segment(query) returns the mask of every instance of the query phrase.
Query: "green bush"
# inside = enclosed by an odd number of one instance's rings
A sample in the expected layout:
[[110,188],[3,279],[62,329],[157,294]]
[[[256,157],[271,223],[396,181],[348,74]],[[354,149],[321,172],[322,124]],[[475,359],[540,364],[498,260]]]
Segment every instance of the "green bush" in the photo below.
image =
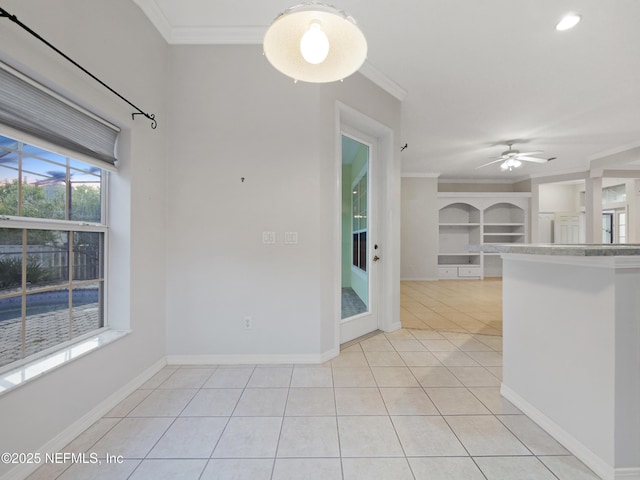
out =
[[[22,284],[22,263],[20,258],[16,257],[8,257],[6,258],[0,258],[0,288],[9,288],[20,287]],[[46,281],[49,277],[48,272],[43,268],[35,257],[27,257],[27,283],[36,283]]]

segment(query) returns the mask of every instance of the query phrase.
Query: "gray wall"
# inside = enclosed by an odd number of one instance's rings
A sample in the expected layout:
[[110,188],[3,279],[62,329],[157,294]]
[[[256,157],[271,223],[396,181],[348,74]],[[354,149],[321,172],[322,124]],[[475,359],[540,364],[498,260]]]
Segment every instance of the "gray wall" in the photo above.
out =
[[[338,99],[399,131],[401,103],[358,74],[332,85],[296,84],[273,69],[263,57],[261,46],[174,46],[169,48],[169,111],[173,139],[168,145],[170,201],[168,205],[168,354],[173,355],[275,355],[279,354],[318,355],[335,348],[335,276],[341,249],[334,242],[339,234],[340,221],[336,206],[340,192],[336,190],[336,157],[335,106]],[[276,245],[262,245],[262,231],[276,231]],[[289,231],[298,232],[298,245],[285,245],[283,235]],[[246,315],[253,318],[253,330],[244,332],[241,322]]]
[[[131,328],[132,334],[0,397],[0,422],[5,433],[0,438],[1,451],[33,452],[92,415],[99,404],[172,354],[320,354],[337,348],[336,291],[339,254],[336,177],[337,101],[343,102],[393,130],[395,144],[383,170],[388,194],[382,201],[388,244],[386,268],[397,280],[387,294],[398,308],[390,314],[399,319],[399,172],[400,102],[358,74],[332,85],[295,84],[274,70],[263,57],[260,46],[214,47],[169,47],[136,6],[127,0],[99,3],[70,0],[27,2],[10,0],[2,6],[140,106],[158,116],[158,130],[152,130],[145,119],[131,120],[131,108],[8,22],[0,31],[0,58],[121,127],[119,174],[111,176],[110,205],[109,317],[114,327]],[[262,245],[262,231],[276,231],[277,245]],[[284,231],[298,231],[298,245],[283,245]],[[240,328],[244,315],[252,315],[255,328],[248,334]],[[0,464],[0,477],[9,469]]]
[[401,208],[402,212],[401,245],[401,279],[406,280],[434,280],[438,278],[437,265],[438,239],[438,212],[437,199],[438,185],[437,178],[425,177],[402,177]]
[[[6,0],[3,7],[140,106],[158,115],[159,128],[152,131],[147,120],[131,120],[131,108],[6,19],[1,22],[0,39],[2,60],[122,127],[119,174],[112,176],[110,249],[117,254],[111,256],[109,265],[110,281],[109,314],[113,324],[132,327],[130,335],[51,372],[42,377],[0,396],[0,451],[34,452],[162,358],[165,352],[165,210],[166,188],[164,142],[168,134],[164,103],[166,68],[166,44],[131,1],[89,2],[80,0],[36,1]],[[8,465],[0,465],[0,477],[9,470]]]

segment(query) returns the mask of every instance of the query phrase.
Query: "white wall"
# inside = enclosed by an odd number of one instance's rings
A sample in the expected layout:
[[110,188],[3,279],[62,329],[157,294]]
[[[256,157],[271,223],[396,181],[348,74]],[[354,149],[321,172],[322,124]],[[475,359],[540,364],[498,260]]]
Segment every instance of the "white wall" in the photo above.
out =
[[[167,305],[168,319],[167,350],[170,355],[231,355],[240,359],[249,355],[289,355],[317,356],[335,348],[335,300],[339,286],[338,274],[340,249],[334,241],[339,222],[335,141],[335,104],[338,99],[399,131],[400,103],[357,74],[340,83],[327,85],[295,84],[268,64],[259,46],[175,46],[170,48],[168,99],[172,138],[168,146],[169,170]],[[276,231],[276,245],[262,245],[262,231]],[[289,231],[298,232],[298,245],[285,245],[283,235]],[[247,331],[242,328],[245,315],[253,318],[253,328]]]
[[579,210],[579,189],[584,190],[584,184],[549,183],[549,184],[539,184],[539,204],[538,209],[540,213],[549,212],[574,212]]
[[[131,325],[132,334],[27,384],[0,396],[0,451],[34,452],[163,357],[165,344],[164,276],[165,230],[165,165],[164,142],[167,135],[167,120],[164,108],[164,79],[166,75],[166,47],[159,35],[133,3],[127,0],[115,0],[108,2],[87,2],[80,0],[34,1],[6,0],[3,7],[95,74],[140,106],[158,115],[158,130],[151,130],[147,120],[131,120],[131,108],[14,24],[4,18],[0,31],[1,59],[123,128],[118,176],[112,176],[111,215],[112,220],[109,304],[110,321],[118,326]],[[0,465],[0,477],[9,470],[8,465]]]
[[438,227],[439,222],[437,197],[438,187],[437,178],[423,177],[402,177],[401,207],[402,211],[401,274],[402,279],[424,280],[437,279]]

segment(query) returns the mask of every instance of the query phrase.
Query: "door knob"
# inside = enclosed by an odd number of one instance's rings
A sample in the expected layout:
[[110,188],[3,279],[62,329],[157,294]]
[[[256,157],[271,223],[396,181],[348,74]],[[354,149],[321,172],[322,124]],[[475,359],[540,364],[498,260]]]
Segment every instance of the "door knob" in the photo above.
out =
[[373,261],[376,262],[380,259],[380,257],[376,255],[373,257]]

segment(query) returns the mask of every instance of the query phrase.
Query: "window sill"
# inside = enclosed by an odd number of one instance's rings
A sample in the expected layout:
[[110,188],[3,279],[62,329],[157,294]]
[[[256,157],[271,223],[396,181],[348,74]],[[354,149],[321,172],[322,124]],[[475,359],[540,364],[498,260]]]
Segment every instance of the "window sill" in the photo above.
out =
[[95,350],[111,343],[129,334],[131,331],[122,331],[108,329],[88,337],[48,355],[33,360],[10,370],[0,373],[0,396],[53,370],[71,362]]

